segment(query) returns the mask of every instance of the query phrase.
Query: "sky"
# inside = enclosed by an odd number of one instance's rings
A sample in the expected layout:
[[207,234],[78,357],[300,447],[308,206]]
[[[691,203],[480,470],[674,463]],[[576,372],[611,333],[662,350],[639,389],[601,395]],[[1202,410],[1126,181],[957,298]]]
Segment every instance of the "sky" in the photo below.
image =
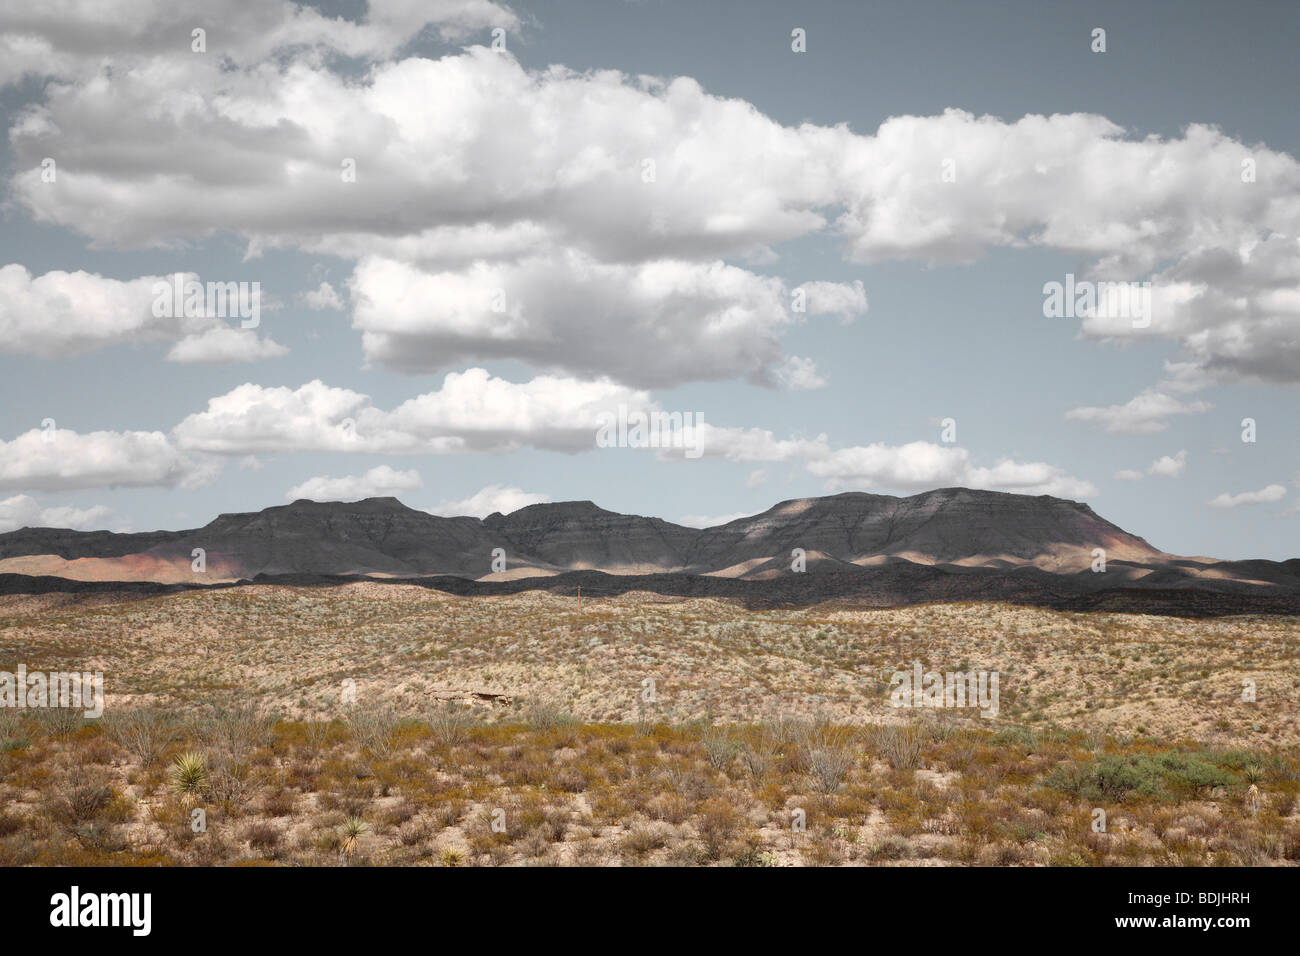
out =
[[[409,0],[309,4],[199,0],[55,1],[0,10],[0,177],[0,532],[32,525],[117,530],[199,527],[219,514],[287,503],[390,495],[432,513],[485,515],[541,501],[592,500],[605,508],[707,527],[783,500],[852,490],[904,495],[954,485],[1075,499],[1167,552],[1225,558],[1295,558],[1300,509],[1297,386],[1300,382],[1300,68],[1294,56],[1300,9],[1295,3],[645,2]],[[637,429],[657,412],[673,430]]]

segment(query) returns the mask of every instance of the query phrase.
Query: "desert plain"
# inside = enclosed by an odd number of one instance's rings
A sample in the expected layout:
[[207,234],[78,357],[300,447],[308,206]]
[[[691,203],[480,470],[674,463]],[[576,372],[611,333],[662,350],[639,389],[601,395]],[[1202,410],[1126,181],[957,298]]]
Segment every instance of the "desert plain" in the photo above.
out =
[[[868,610],[834,606],[748,608],[734,602],[637,593],[582,600],[541,591],[464,598],[410,584],[362,582],[332,587],[243,586],[139,598],[119,593],[12,595],[0,598],[0,667],[103,673],[105,714],[96,720],[63,711],[0,709],[0,864],[625,865],[1290,865],[1300,858],[1300,698],[1296,617],[1263,615],[1192,619],[1159,615],[1064,612],[1005,604],[955,603]],[[971,708],[907,708],[891,702],[891,676],[919,663],[924,670],[997,672],[1000,697],[995,717]]]

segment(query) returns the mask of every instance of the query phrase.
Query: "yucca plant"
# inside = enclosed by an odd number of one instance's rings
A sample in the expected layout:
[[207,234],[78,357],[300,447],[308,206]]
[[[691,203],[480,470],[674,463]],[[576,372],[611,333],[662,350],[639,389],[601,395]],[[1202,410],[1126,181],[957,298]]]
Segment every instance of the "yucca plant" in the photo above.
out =
[[171,769],[171,785],[174,791],[185,794],[198,794],[207,786],[209,774],[203,754],[191,751],[178,754],[173,761]]
[[459,866],[464,862],[465,856],[464,852],[460,849],[455,847],[445,847],[440,854],[440,860],[444,866],[451,867],[455,867]]
[[369,830],[369,826],[360,816],[347,817],[342,827],[343,840],[340,851],[345,855],[351,855],[358,838]]

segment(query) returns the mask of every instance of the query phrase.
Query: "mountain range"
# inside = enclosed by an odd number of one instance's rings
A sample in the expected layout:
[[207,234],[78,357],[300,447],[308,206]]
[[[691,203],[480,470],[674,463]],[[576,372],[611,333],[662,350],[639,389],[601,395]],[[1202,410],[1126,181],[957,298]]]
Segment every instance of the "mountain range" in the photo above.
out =
[[391,496],[346,503],[303,500],[254,512],[223,514],[200,529],[135,533],[28,528],[0,535],[0,592],[98,588],[128,584],[143,590],[273,581],[321,584],[364,578],[411,581],[463,593],[497,593],[537,587],[571,593],[581,584],[592,595],[641,590],[670,594],[708,594],[757,601],[809,603],[831,599],[875,606],[942,600],[1000,600],[1065,607],[1100,607],[1194,613],[1300,612],[1300,561],[1222,561],[1169,555],[1096,514],[1087,504],[1063,499],[949,487],[908,497],[855,493],[784,501],[761,513],[703,529],[603,509],[589,501],[538,504],[484,518],[439,516],[407,507]]

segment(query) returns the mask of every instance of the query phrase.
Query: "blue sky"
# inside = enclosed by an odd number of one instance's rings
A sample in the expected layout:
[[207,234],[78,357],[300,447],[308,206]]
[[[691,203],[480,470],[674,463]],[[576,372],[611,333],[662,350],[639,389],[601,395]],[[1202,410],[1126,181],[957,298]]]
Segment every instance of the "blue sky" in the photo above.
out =
[[[856,489],[901,494],[958,484],[1086,500],[1101,514],[1174,554],[1292,558],[1297,502],[1296,385],[1300,378],[1300,127],[1294,113],[1296,9],[1287,4],[601,3],[379,2],[314,6],[117,0],[0,13],[5,195],[0,258],[0,531],[35,524],[136,530],[201,525],[222,511],[253,510],[291,499],[395,494],[412,507],[477,515],[542,500],[592,499],[604,507],[699,524],[758,511],[781,499]],[[595,445],[595,418],[620,407],[703,416],[703,457]],[[236,315],[155,315],[155,280],[180,272],[204,282],[260,283],[261,324],[245,330]],[[1149,323],[1107,313],[1048,319],[1042,289],[1072,273],[1081,281],[1151,283]]]

